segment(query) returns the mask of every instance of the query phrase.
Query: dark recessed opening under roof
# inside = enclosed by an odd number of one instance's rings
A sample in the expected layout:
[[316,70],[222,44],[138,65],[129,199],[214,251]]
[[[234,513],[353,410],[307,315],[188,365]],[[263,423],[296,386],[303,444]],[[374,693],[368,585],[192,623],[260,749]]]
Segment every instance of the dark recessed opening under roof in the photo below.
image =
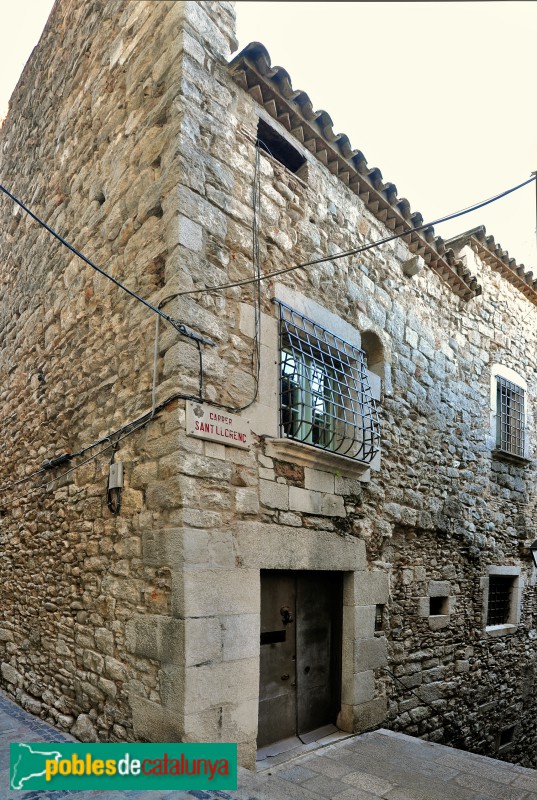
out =
[[257,142],[260,148],[282,164],[293,173],[297,173],[301,166],[306,162],[306,158],[297,150],[280,134],[262,119],[259,119],[258,123],[257,138]]

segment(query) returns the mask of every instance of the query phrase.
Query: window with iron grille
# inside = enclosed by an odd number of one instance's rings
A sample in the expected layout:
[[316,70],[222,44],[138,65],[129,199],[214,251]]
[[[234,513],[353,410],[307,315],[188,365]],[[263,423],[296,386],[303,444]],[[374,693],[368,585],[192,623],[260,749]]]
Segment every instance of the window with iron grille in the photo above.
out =
[[523,458],[525,454],[525,396],[524,389],[501,376],[497,376],[496,421],[496,448],[505,453]]
[[378,452],[380,443],[379,422],[376,402],[372,396],[364,352],[325,329],[280,301],[275,301],[279,304],[280,318],[280,426],[283,436],[369,464]]
[[510,618],[512,595],[515,579],[514,577],[501,575],[489,575],[489,583],[487,613],[487,626],[500,625],[504,625],[508,623]]

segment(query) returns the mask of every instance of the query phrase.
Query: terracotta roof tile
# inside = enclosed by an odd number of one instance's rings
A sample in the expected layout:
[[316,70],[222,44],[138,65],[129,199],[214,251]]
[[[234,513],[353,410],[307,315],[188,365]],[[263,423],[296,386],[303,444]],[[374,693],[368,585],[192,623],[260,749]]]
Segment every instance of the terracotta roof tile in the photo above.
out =
[[466,244],[470,245],[484,263],[488,264],[494,271],[498,272],[507,280],[524,294],[533,304],[537,305],[537,280],[533,280],[533,271],[526,272],[524,264],[517,264],[516,259],[510,257],[508,252],[495,242],[494,237],[486,234],[485,226],[478,226],[451,238],[448,243],[458,249]]
[[443,240],[435,235],[432,227],[419,231],[411,230],[423,224],[423,215],[411,211],[410,203],[404,198],[398,198],[396,184],[384,181],[380,169],[369,167],[361,150],[353,149],[347,135],[334,133],[332,120],[326,110],[314,111],[310,98],[305,92],[293,89],[289,74],[281,67],[271,65],[269,53],[262,44],[255,42],[246,46],[229,64],[230,75],[241,86],[335,175],[361,198],[367,207],[389,230],[402,235],[411,252],[422,256],[426,264],[444,280],[459,297],[468,300],[481,293],[481,287],[451,250],[447,250]]

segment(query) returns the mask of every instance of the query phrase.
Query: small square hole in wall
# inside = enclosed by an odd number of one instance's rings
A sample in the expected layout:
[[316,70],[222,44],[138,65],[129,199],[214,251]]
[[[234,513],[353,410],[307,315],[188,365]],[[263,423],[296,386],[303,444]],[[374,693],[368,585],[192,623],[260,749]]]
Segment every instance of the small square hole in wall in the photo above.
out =
[[497,746],[498,750],[501,750],[512,744],[513,742],[515,731],[515,726],[511,726],[502,730],[501,730],[497,738]]
[[446,596],[435,596],[429,598],[430,602],[429,611],[430,616],[449,615],[449,598]]

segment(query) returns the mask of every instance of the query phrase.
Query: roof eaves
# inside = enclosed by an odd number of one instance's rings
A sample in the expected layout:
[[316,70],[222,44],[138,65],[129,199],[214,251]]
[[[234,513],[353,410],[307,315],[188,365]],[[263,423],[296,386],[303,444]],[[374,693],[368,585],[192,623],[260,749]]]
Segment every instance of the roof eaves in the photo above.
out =
[[465,243],[470,245],[482,261],[488,265],[495,271],[499,273],[509,282],[522,292],[529,301],[537,306],[537,279],[533,279],[533,271],[526,272],[525,264],[518,264],[515,259],[510,257],[508,252],[496,243],[492,235],[487,236],[485,226],[479,226],[450,240],[449,244],[455,244],[456,239],[461,247]]
[[433,226],[416,231],[423,223],[422,214],[411,212],[409,201],[404,198],[397,198],[397,187],[391,183],[383,183],[382,174],[378,168],[369,168],[362,152],[351,148],[349,138],[344,134],[334,134],[332,120],[325,110],[314,111],[309,96],[301,90],[294,91],[288,72],[280,67],[272,67],[269,53],[262,44],[255,42],[246,46],[229,64],[230,76],[298,140],[340,180],[358,195],[375,217],[402,239],[413,254],[420,255],[428,266],[440,276],[458,296],[466,300],[480,294],[482,290],[463,262],[456,257],[452,249],[446,249],[444,241],[435,235]]

